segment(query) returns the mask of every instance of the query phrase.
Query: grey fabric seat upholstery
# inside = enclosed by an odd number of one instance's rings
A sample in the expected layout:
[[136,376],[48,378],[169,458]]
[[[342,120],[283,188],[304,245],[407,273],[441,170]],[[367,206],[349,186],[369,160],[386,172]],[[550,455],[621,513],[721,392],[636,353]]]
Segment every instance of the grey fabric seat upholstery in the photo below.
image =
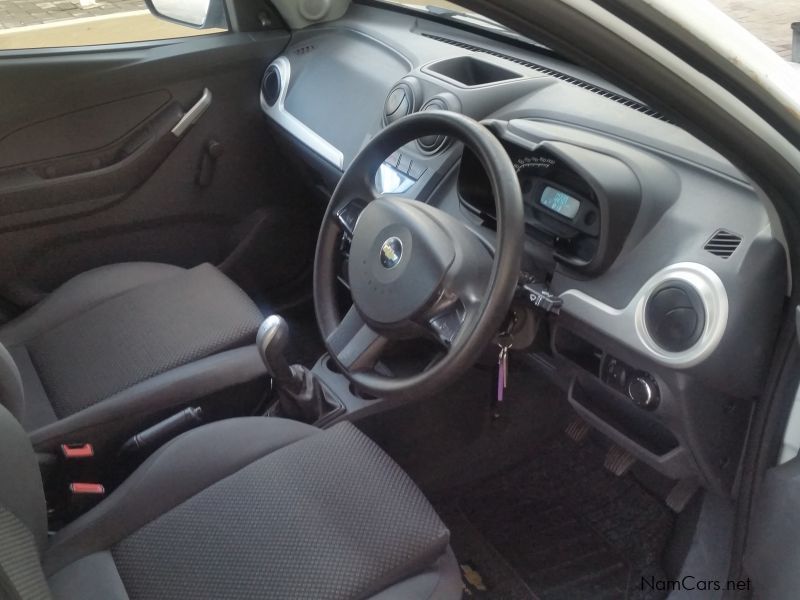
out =
[[232,388],[263,385],[264,369],[253,344],[263,315],[245,293],[213,266],[206,264],[190,269],[152,263],[126,263],[98,268],[73,278],[23,315],[0,329],[0,389],[5,392],[0,400],[28,430],[37,449],[47,450],[61,442],[102,442],[130,434],[178,410],[190,402]]
[[8,484],[0,489],[0,591],[13,600],[180,600],[318,599],[460,599],[462,590],[459,569],[448,546],[449,532],[416,486],[390,458],[348,422],[324,431],[292,421],[254,417],[215,422],[178,437],[154,454],[106,500],[48,540],[44,502],[33,453],[24,432],[5,409],[0,407],[0,474]]

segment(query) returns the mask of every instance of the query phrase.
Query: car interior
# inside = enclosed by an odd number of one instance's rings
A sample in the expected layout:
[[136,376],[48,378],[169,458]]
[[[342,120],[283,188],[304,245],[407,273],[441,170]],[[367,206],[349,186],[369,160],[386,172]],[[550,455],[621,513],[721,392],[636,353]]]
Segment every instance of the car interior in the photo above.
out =
[[763,390],[789,287],[785,236],[761,189],[725,158],[649,105],[557,52],[477,16],[370,0],[320,2],[230,2],[240,26],[224,33],[173,41],[28,53],[0,61],[0,469],[0,590],[10,598],[338,598],[647,599],[667,597],[653,582],[698,572],[724,574],[735,493],[756,400]]

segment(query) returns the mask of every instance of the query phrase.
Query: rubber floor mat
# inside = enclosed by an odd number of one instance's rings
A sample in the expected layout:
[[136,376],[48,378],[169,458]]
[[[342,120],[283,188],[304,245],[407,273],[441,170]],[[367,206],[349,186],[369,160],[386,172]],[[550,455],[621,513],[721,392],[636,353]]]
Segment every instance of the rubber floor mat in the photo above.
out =
[[579,445],[560,435],[524,463],[481,482],[434,499],[434,504],[451,531],[453,548],[461,566],[465,587],[465,598],[500,600],[654,600],[664,595],[642,587],[642,577],[663,578],[660,559],[674,523],[674,515],[661,501],[650,494],[630,475],[615,477],[603,468],[604,450],[589,439]]

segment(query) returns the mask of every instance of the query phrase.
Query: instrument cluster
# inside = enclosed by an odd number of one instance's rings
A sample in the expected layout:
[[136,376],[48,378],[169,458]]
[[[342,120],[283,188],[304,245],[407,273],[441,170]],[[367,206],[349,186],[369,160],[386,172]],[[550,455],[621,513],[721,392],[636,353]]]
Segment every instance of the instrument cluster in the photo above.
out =
[[[589,262],[597,250],[600,232],[601,215],[595,194],[590,185],[574,172],[567,164],[543,151],[534,153],[507,143],[506,148],[514,163],[522,192],[525,209],[526,230],[528,235],[552,247],[558,254],[572,258],[576,263]],[[479,216],[491,227],[494,223],[495,213],[491,185],[476,157],[467,150],[462,157],[458,189],[462,205],[470,212]]]

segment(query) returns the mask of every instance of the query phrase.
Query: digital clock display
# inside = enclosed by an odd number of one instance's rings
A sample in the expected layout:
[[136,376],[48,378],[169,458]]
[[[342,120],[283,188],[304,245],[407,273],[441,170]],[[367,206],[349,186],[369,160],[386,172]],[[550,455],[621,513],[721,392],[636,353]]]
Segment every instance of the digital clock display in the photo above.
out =
[[543,190],[539,201],[541,205],[569,219],[574,219],[580,208],[580,201],[574,198],[560,190],[547,185]]

